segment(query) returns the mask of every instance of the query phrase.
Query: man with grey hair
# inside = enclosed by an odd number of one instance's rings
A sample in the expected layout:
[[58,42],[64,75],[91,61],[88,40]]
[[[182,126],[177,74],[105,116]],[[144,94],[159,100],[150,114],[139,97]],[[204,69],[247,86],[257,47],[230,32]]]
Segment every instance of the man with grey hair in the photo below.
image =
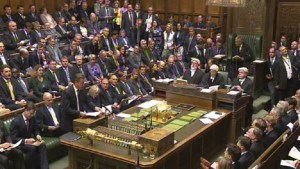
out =
[[270,115],[271,115],[275,118],[277,122],[274,128],[277,132],[279,136],[280,135],[288,129],[288,127],[286,125],[288,124],[287,120],[285,123],[283,120],[287,116],[285,112],[284,112],[282,108],[276,107],[275,107],[270,111]]
[[95,34],[100,33],[101,27],[100,22],[98,22],[98,18],[96,14],[95,13],[91,13],[90,16],[90,20],[87,21],[87,24],[88,30],[91,34]]
[[8,31],[4,33],[3,37],[4,39],[4,43],[7,50],[11,50],[12,51],[18,49],[18,47],[21,47],[26,45],[27,44],[23,41],[22,36],[19,31],[18,31],[16,22],[12,21],[9,21],[8,24]]
[[235,39],[235,45],[232,50],[231,63],[232,70],[230,72],[230,78],[232,79],[236,78],[235,77],[238,73],[238,68],[242,67],[246,67],[249,71],[250,70],[252,61],[256,58],[255,57],[252,50],[249,45],[244,42],[241,36],[237,36]]

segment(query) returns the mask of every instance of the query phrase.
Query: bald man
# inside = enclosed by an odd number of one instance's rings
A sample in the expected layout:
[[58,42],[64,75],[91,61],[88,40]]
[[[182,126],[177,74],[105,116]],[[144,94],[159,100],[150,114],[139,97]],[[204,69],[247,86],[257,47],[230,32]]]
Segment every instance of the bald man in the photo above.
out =
[[43,95],[43,101],[44,105],[37,110],[36,116],[36,120],[40,130],[42,136],[54,137],[58,137],[63,134],[63,133],[60,127],[60,123],[59,108],[57,104],[53,103],[53,99],[54,99],[51,93],[47,92],[46,91]]

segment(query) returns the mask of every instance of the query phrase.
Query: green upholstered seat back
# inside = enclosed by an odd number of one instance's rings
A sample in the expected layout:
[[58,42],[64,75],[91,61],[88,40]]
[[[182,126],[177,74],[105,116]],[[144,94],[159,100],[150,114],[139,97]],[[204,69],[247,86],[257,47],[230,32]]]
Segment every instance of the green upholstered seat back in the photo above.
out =
[[9,130],[10,132],[10,128],[11,122],[12,122],[14,118],[10,118],[8,120],[7,118],[4,122],[4,125],[8,132]]
[[[256,59],[261,59],[262,57],[262,39],[263,37],[259,35],[238,35],[241,36],[244,42],[249,45],[253,52]],[[228,52],[228,56],[231,56],[232,54],[232,49],[235,44],[235,36],[236,38],[237,34],[230,34],[228,38],[227,44]]]
[[225,85],[231,85],[231,82],[229,78],[228,77],[228,72],[219,71],[218,73],[222,75],[224,79]]

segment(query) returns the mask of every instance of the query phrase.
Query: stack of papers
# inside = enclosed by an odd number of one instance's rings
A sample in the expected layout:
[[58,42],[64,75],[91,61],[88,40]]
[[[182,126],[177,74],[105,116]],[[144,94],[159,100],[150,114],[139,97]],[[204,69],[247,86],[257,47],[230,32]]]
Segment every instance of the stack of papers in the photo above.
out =
[[240,92],[238,91],[231,91],[226,94],[232,95],[236,95]]
[[126,118],[128,118],[132,116],[130,114],[122,113],[122,112],[118,114],[115,116]]
[[202,123],[207,124],[212,124],[213,122],[211,119],[207,118],[203,118],[199,119]]
[[85,114],[87,115],[86,116],[92,117],[96,117],[100,115],[100,112],[89,112]]
[[280,164],[281,166],[285,166],[293,168],[295,168],[295,165],[298,159],[299,161],[300,159],[300,153],[298,149],[294,147],[293,146],[288,155],[293,158],[297,160],[293,160],[295,161],[291,160],[281,160]]
[[0,152],[4,152],[5,151],[10,150],[20,145],[22,141],[22,139],[17,142],[18,143],[12,144],[12,146],[6,149],[2,148],[0,148]]
[[205,93],[209,93],[213,91],[210,89],[202,89],[201,92]]
[[145,109],[150,108],[160,103],[162,103],[162,101],[155,100],[152,100],[145,102],[137,106],[140,108],[141,108]]
[[206,118],[209,118],[215,120],[219,118],[225,114],[225,113],[218,112],[214,111],[212,111],[203,116]]

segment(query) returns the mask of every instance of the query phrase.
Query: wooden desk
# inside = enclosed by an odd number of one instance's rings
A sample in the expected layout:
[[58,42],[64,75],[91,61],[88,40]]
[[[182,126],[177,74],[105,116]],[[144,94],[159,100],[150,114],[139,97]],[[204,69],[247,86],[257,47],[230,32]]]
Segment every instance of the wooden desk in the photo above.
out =
[[[218,119],[212,124],[207,125],[203,124],[200,120],[196,120],[175,133],[175,139],[179,142],[172,148],[162,155],[154,159],[144,159],[141,154],[132,150],[131,155],[128,155],[128,149],[104,143],[104,142],[95,141],[93,146],[88,145],[88,140],[83,139],[73,142],[68,142],[61,139],[61,143],[69,148],[69,167],[73,169],[80,169],[87,168],[91,163],[91,168],[96,169],[135,169],[137,155],[140,155],[140,165],[141,169],[159,169],[163,168],[170,169],[195,169],[199,167],[199,157],[202,156],[207,158],[211,157],[225,145],[228,143],[228,136],[226,132],[230,124],[230,112],[220,109],[218,111],[226,112],[225,115]],[[136,111],[136,106],[133,109],[125,111]],[[187,113],[188,112],[182,112],[179,117]]]
[[84,130],[87,128],[94,128],[98,126],[106,126],[107,128],[107,118],[103,115],[102,115],[98,117],[79,118],[73,120],[73,126],[74,132],[76,132]]

